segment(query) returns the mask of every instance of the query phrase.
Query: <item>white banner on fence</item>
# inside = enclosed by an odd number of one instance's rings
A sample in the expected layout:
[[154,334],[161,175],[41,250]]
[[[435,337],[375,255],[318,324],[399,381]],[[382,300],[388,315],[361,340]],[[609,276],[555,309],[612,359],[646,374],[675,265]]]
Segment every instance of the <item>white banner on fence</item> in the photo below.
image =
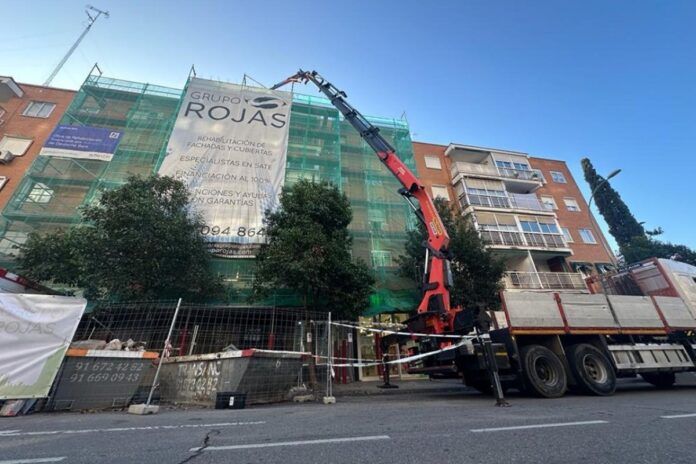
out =
[[194,210],[201,215],[205,225],[201,231],[209,243],[209,249],[213,254],[224,257],[254,257],[259,245],[265,241],[263,220],[265,209],[275,209],[284,182],[289,128],[292,94],[196,78],[191,78],[167,148],[167,152],[158,174],[171,176],[183,181],[191,191]]
[[86,300],[81,298],[46,295],[24,294],[0,294],[0,400],[37,398],[47,396],[86,306]]

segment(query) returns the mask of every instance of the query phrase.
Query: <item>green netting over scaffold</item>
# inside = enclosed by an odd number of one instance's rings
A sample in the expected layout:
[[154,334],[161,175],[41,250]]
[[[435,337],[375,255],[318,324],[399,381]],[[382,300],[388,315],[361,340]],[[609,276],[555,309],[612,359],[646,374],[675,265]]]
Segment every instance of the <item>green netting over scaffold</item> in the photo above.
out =
[[38,156],[27,172],[2,213],[0,249],[0,263],[12,269],[12,259],[17,253],[17,246],[25,242],[30,232],[46,233],[59,229],[64,229],[80,221],[79,207],[96,201],[101,190],[123,184],[129,175],[149,175],[155,162],[165,146],[176,116],[176,111],[181,95],[181,90],[108,78],[98,75],[89,75],[73,99],[60,122],[64,125],[72,125],[102,127],[123,131],[123,137],[111,161],[104,161],[48,156]]
[[[80,221],[78,207],[96,201],[101,190],[123,184],[129,175],[148,175],[154,171],[163,154],[176,117],[183,90],[90,75],[79,90],[62,119],[61,124],[107,127],[125,132],[112,161],[85,160],[44,156],[38,156],[1,215],[0,264],[12,269],[12,258],[31,231],[43,233],[68,227]],[[376,290],[366,311],[372,314],[397,310],[410,310],[415,307],[417,292],[412,281],[398,276],[396,258],[403,252],[407,229],[414,226],[414,215],[397,191],[400,186],[370,148],[324,97],[294,94],[291,112],[286,177],[286,184],[290,185],[302,178],[331,181],[347,194],[352,206],[354,219],[349,227],[354,238],[353,255],[371,264],[377,280]],[[211,265],[234,291],[230,292],[230,303],[246,304],[254,276],[254,260],[214,258]],[[408,124],[402,119],[368,118],[393,145],[404,162],[415,172],[415,165]],[[300,298],[290,292],[279,289],[269,299],[257,304],[279,306],[301,306]]]

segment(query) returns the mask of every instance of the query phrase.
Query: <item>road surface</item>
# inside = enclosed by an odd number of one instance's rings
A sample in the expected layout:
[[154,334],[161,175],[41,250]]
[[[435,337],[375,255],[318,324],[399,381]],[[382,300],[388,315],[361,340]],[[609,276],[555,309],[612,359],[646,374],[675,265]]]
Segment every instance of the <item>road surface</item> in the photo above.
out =
[[0,418],[0,464],[39,463],[43,462],[156,464],[181,463],[377,463],[522,463],[693,463],[696,455],[696,374],[682,374],[676,388],[661,392],[640,381],[632,379],[622,382],[621,390],[613,397],[568,396],[557,400],[543,400],[511,394],[509,408],[495,408],[490,399],[466,389],[445,393],[417,393],[339,398],[336,405],[308,404],[286,404],[235,410],[164,410],[153,416],[134,416],[121,412],[81,414],[77,413],[38,414],[14,418]]

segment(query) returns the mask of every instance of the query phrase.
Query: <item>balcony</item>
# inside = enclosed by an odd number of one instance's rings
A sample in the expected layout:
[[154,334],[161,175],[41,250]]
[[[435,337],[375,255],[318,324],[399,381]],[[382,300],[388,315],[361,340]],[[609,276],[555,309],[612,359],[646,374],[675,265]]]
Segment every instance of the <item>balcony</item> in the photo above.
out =
[[481,237],[484,242],[489,245],[496,245],[520,247],[526,246],[522,233],[516,232],[508,232],[480,230]]
[[543,203],[533,194],[516,194],[512,193],[507,196],[480,195],[465,193],[460,200],[463,207],[467,206],[512,209],[518,209],[545,212],[553,212],[553,208]]
[[504,274],[503,282],[506,289],[538,289],[561,290],[588,290],[581,273],[545,272],[527,272],[509,271]]
[[552,234],[530,233],[499,231],[483,230],[480,227],[479,230],[482,240],[489,245],[499,246],[524,247],[550,249],[566,249],[568,247],[563,238],[562,234]]
[[483,176],[500,177],[511,179],[534,182],[543,183],[545,180],[541,171],[536,169],[523,170],[519,169],[498,167],[490,164],[482,164],[463,162],[454,162],[451,168],[451,176],[453,179],[459,174],[479,175]]
[[531,181],[540,182],[544,182],[544,178],[542,172],[536,169],[524,170],[517,169],[513,168],[506,168],[498,167],[498,169],[500,176],[513,179],[527,180]]
[[479,175],[489,176],[494,177],[499,177],[500,175],[496,167],[488,164],[481,164],[462,162],[456,162],[452,163],[451,172],[451,177],[454,178],[460,173]]
[[525,232],[524,235],[527,246],[533,247],[546,248],[565,248],[567,247],[561,234],[551,234],[533,233]]

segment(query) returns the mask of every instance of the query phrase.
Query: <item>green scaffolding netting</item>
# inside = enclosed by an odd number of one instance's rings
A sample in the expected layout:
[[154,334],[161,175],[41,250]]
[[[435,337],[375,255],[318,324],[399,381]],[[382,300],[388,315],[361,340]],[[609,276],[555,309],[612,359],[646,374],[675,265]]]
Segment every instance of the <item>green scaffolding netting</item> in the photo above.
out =
[[[38,156],[1,214],[0,264],[12,269],[18,246],[24,242],[30,232],[44,233],[72,226],[80,221],[78,207],[97,201],[101,190],[123,184],[129,175],[147,175],[155,171],[164,152],[176,117],[183,90],[90,75],[80,88],[62,119],[60,124],[105,127],[123,131],[123,138],[111,161],[102,161]],[[412,281],[398,276],[396,259],[403,251],[407,229],[414,226],[414,215],[397,191],[400,186],[369,147],[331,104],[323,97],[294,94],[290,121],[286,176],[286,186],[302,178],[332,181],[347,195],[352,205],[354,218],[349,228],[354,238],[353,255],[371,264],[378,281],[367,314],[414,309],[417,293]],[[212,266],[234,290],[230,295],[231,302],[246,303],[254,277],[254,260],[214,258]],[[416,171],[408,123],[402,119],[368,118],[392,144],[405,164]],[[300,306],[300,297],[279,288],[269,299],[258,304],[280,306]]]

